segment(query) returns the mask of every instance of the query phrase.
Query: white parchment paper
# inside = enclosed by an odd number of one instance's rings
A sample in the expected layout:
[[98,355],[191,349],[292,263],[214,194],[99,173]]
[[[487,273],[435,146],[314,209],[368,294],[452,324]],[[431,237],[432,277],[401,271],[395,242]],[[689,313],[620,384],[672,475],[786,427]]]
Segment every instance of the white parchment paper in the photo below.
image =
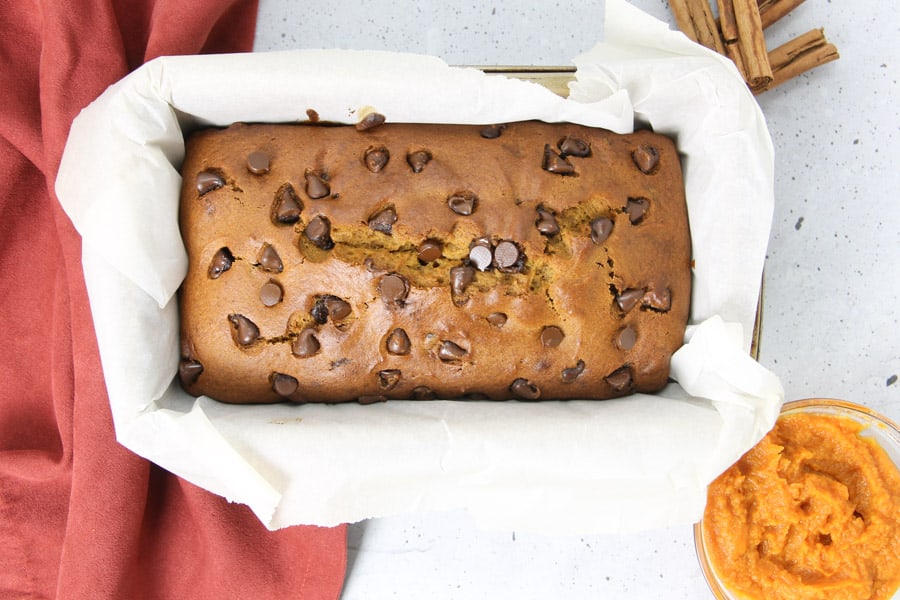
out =
[[[466,508],[483,526],[556,533],[622,532],[693,522],[703,513],[706,484],[763,436],[774,423],[784,396],[779,380],[748,356],[773,205],[773,150],[760,110],[731,64],[620,0],[607,0],[606,40],[575,61],[579,71],[568,100],[537,85],[449,66],[431,57],[374,52],[318,51],[159,58],[112,86],[74,121],[59,173],[56,193],[83,238],[84,269],[118,441],[128,448],[193,483],[249,507],[269,529],[298,524],[330,525],[403,512]],[[174,381],[179,355],[176,291],[186,271],[186,257],[178,229],[177,212],[184,133],[196,127],[244,121],[288,122],[307,119],[306,109],[315,109],[323,120],[352,123],[371,108],[398,122],[494,123],[528,119],[574,122],[627,133],[636,119],[674,137],[683,155],[696,266],[691,321],[684,346],[672,360],[673,384],[659,394],[601,402],[391,402],[374,405],[233,406],[186,395]]]

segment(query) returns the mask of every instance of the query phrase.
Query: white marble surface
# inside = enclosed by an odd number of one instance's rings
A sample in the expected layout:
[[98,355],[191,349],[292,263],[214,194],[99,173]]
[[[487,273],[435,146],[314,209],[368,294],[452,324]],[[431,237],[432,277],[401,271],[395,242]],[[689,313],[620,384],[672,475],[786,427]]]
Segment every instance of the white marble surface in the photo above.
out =
[[[900,212],[897,138],[900,117],[895,95],[900,64],[895,38],[900,18],[889,0],[868,0],[862,4],[809,0],[766,32],[770,48],[811,29],[824,26],[827,38],[839,48],[841,58],[759,97],[776,149],[776,207],[766,264],[760,361],[782,378],[788,399],[835,397],[864,403],[900,422]],[[511,531],[481,531],[463,512],[395,516],[352,525],[349,536],[350,558],[343,597],[347,600],[393,598],[711,598],[698,566],[690,526],[624,536],[536,536]],[[565,65],[601,38],[604,2],[495,0],[480,3],[427,0],[359,3],[348,0],[302,4],[286,0],[260,0],[256,45],[258,51],[298,48],[379,49],[434,54],[455,65]],[[666,0],[631,0],[636,7],[673,24]]]

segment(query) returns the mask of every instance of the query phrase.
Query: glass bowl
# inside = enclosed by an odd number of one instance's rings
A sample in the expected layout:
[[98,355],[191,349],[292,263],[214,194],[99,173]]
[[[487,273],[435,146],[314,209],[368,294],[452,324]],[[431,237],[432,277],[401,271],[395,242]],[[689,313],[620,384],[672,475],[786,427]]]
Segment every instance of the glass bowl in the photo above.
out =
[[[785,403],[781,412],[781,416],[798,413],[830,415],[847,418],[861,424],[863,428],[860,432],[861,437],[874,439],[886,452],[895,465],[900,469],[900,427],[890,419],[864,406],[847,401],[832,399],[807,399]],[[728,589],[718,575],[707,553],[703,521],[694,524],[694,538],[696,551],[701,569],[714,598],[721,600],[748,600],[745,596],[739,595]],[[892,596],[892,600],[900,600],[900,588]]]

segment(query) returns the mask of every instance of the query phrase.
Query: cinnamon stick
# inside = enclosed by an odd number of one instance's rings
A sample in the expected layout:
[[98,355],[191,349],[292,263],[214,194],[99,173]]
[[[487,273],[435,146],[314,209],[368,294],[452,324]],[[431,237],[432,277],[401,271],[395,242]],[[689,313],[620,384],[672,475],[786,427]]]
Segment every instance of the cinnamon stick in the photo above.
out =
[[732,0],[738,31],[738,38],[737,42],[746,70],[747,75],[746,80],[752,90],[763,89],[773,81],[773,75],[769,60],[758,7],[756,0]]
[[694,41],[710,49],[720,53],[724,53],[724,45],[721,39],[716,22],[713,16],[708,0],[669,0],[669,4],[679,29],[688,37]]
[[738,33],[736,19],[734,11],[734,6],[732,0],[716,0],[719,14],[719,27],[723,41],[726,46],[735,43],[738,38]]
[[813,68],[838,59],[839,55],[837,48],[826,40],[823,29],[814,29],[774,49],[769,55],[774,77],[771,83],[756,93],[771,89]]
[[762,26],[765,29],[786,15],[805,1],[803,0],[759,0],[758,5]]

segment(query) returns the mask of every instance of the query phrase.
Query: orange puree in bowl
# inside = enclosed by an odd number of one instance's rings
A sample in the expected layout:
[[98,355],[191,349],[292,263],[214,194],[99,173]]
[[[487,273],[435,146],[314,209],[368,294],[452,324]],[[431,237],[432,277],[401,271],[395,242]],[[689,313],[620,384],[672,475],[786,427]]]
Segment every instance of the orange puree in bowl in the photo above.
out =
[[766,599],[889,599],[900,584],[900,470],[874,441],[858,436],[861,425],[847,418],[810,414],[788,414],[781,417],[772,431],[710,486],[703,524],[704,540],[710,562],[725,586],[740,597]]

